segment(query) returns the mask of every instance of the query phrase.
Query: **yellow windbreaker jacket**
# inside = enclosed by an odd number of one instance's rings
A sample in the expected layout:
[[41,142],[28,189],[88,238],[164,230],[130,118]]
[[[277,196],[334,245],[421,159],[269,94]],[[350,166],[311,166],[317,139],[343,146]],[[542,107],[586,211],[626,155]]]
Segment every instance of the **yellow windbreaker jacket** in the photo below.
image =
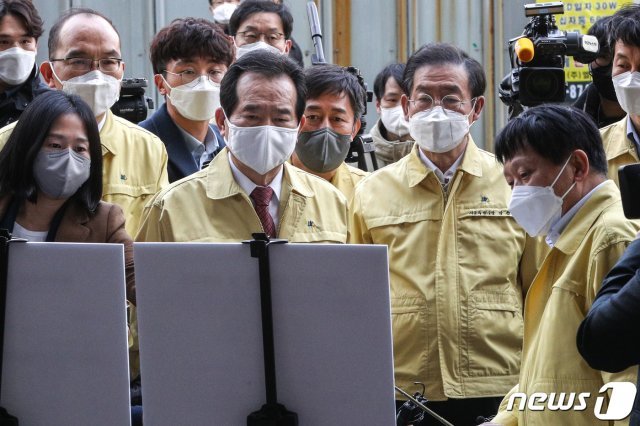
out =
[[355,185],[361,180],[369,174],[363,170],[350,166],[343,162],[338,168],[335,175],[331,180],[331,184],[343,194],[349,202],[353,197]]
[[525,243],[525,233],[506,210],[511,192],[493,155],[479,149],[470,138],[463,160],[451,181],[447,197],[433,171],[419,159],[417,144],[409,155],[363,179],[357,186],[350,210],[350,243],[387,244],[389,251],[391,296],[395,373],[396,384],[406,389],[415,389],[413,382],[420,381],[427,385],[425,395],[432,400],[495,396],[505,395],[518,380],[523,325],[522,312],[522,292],[518,274]]
[[[618,189],[612,181],[607,181],[604,186],[598,189],[587,201],[569,223],[544,261],[526,297],[524,314],[525,322],[523,354],[519,384],[504,398],[498,414],[492,422],[503,425],[561,425],[566,426],[611,425],[615,422],[599,421],[594,415],[594,406],[600,388],[606,383],[613,381],[636,381],[636,367],[617,374],[611,374],[591,369],[578,353],[576,342],[577,330],[595,298],[604,277],[615,264],[638,231],[638,226],[624,217]],[[565,392],[565,403],[571,393],[590,393],[587,409],[582,410],[552,411],[547,408],[541,411],[519,410],[520,398],[513,399],[512,411],[507,411],[509,399],[514,392],[521,392],[530,397],[534,392],[555,393],[554,401],[556,405],[561,392]],[[548,401],[543,401],[537,405],[547,406]],[[615,424],[628,424],[628,420]]]
[[601,134],[608,163],[608,177],[619,186],[618,175],[618,170],[621,166],[639,162],[637,150],[634,144],[627,136],[627,124],[628,116],[625,116],[622,120],[601,129]]
[[[173,183],[158,194],[146,207],[142,226],[136,238],[137,241],[190,242],[238,242],[252,238],[250,234],[262,231],[262,226],[249,197],[235,181],[228,161],[228,151],[225,147],[216,157],[207,168]],[[325,180],[285,163],[280,204],[280,219],[277,236],[292,242],[322,242],[345,243],[347,235],[347,202],[343,195]]]

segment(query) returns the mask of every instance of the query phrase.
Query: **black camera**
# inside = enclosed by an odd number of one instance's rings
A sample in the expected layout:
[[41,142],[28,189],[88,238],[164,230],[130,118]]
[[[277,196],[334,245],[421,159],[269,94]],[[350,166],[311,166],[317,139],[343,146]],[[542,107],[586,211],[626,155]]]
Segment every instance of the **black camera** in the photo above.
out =
[[128,78],[122,80],[119,100],[111,107],[111,111],[116,115],[136,124],[146,119],[148,110],[154,108],[153,100],[145,95],[145,89],[147,86],[147,79],[143,78]]
[[583,35],[578,32],[565,32],[558,29],[554,15],[564,13],[564,6],[562,2],[551,2],[525,5],[525,16],[532,18],[525,27],[522,35],[509,41],[509,51],[512,71],[501,82],[499,92],[501,100],[510,107],[511,116],[518,115],[522,110],[522,106],[532,106],[552,102],[564,102],[566,94],[565,73],[565,56],[572,56],[577,62],[588,63],[596,59],[599,49],[597,38],[589,35]]

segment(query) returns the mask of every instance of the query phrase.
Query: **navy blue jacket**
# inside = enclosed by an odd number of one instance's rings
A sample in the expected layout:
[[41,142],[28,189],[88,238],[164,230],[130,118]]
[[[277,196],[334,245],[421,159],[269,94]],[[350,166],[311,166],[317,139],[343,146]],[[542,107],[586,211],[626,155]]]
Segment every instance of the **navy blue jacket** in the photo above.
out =
[[37,96],[51,89],[41,80],[37,66],[35,66],[31,74],[27,80],[21,85],[7,88],[4,92],[0,94],[0,127],[3,127],[13,122],[18,120],[21,114],[33,99]]
[[[640,240],[634,240],[614,267],[604,279],[602,287],[578,331],[577,340],[578,349],[583,357],[592,368],[610,372],[618,372],[634,365],[640,364]],[[640,426],[640,391],[636,395],[630,423],[631,426]]]
[[[169,182],[173,182],[194,173],[198,171],[199,167],[185,143],[183,134],[168,114],[166,104],[163,104],[152,116],[139,123],[139,126],[153,133],[161,139],[166,148],[168,156],[168,162],[167,167]],[[224,140],[216,126],[209,125],[218,141],[218,148],[214,154],[215,155],[226,146]]]

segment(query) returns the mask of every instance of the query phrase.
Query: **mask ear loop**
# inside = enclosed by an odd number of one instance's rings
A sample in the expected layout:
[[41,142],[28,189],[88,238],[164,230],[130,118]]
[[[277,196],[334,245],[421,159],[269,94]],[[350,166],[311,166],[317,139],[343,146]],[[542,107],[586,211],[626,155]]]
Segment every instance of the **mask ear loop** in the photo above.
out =
[[[556,183],[568,164],[572,156],[571,154],[568,159],[566,161],[561,170],[556,177],[553,182],[550,186],[550,188],[553,188],[555,184]],[[575,181],[574,181],[570,188],[563,194],[561,198],[564,199],[569,192],[575,187],[576,183]]]
[[60,84],[64,86],[64,82],[62,80],[61,81],[57,75],[56,71],[55,73],[54,63],[50,61],[47,61],[50,65],[51,70],[54,77]]

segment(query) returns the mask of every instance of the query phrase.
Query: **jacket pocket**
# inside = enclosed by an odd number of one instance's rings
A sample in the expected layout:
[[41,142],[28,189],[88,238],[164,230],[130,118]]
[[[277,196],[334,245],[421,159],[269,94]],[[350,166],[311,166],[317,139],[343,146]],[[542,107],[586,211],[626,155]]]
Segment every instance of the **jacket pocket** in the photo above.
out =
[[519,369],[523,334],[523,321],[520,303],[515,295],[507,293],[480,291],[471,293],[468,310],[467,321],[467,340],[466,338],[468,372],[469,376],[496,376],[515,375],[519,373]]
[[392,299],[392,321],[395,376],[397,381],[404,382],[411,382],[426,375],[427,363],[427,312],[423,300],[419,298]]

